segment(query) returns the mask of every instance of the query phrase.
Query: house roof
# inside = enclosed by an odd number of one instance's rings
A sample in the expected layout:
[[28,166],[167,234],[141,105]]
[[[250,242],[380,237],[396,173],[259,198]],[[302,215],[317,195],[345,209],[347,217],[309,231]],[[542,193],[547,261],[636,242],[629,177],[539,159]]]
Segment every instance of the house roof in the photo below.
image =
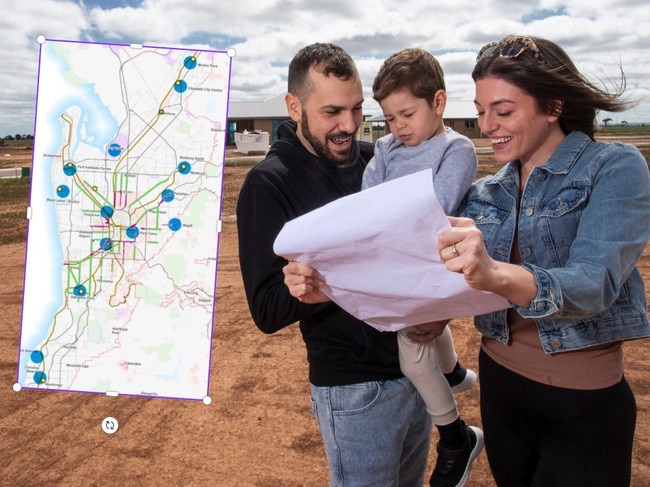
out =
[[[285,94],[281,94],[260,102],[229,102],[228,119],[259,119],[263,118],[276,119],[285,119],[289,117],[285,102]],[[477,119],[476,109],[474,103],[470,101],[448,101],[444,113],[444,119]],[[383,113],[369,118],[366,120],[372,122],[384,121]]]
[[229,108],[228,119],[250,119],[271,118],[276,119],[289,117],[284,99],[286,94],[281,94],[261,102],[233,102],[229,103]]

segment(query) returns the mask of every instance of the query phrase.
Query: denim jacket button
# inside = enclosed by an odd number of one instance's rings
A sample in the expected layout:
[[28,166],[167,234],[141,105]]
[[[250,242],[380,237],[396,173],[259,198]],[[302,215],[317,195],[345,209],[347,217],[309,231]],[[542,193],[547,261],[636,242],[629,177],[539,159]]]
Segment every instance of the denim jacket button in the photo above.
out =
[[557,339],[552,339],[551,342],[552,347],[555,349],[560,349],[562,348],[562,344],[561,340]]

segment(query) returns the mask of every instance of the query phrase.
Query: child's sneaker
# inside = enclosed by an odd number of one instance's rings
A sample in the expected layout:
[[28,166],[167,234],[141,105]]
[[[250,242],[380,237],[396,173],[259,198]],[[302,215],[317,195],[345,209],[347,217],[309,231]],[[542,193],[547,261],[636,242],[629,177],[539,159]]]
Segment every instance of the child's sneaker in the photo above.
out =
[[472,463],[478,455],[482,449],[484,444],[482,430],[473,426],[467,426],[463,423],[465,429],[466,435],[465,445],[459,449],[450,449],[443,447],[438,444],[437,449],[438,456],[436,465],[429,481],[430,487],[461,487],[465,486],[469,478]]
[[453,393],[458,393],[466,391],[472,388],[476,382],[477,377],[475,372],[470,369],[466,369],[457,362],[454,370],[450,373],[444,375],[448,382]]

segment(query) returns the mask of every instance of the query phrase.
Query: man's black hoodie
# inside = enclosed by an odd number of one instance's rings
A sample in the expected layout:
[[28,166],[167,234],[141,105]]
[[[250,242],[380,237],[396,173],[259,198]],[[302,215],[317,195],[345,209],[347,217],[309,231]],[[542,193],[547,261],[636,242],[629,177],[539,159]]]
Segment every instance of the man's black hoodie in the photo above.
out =
[[278,139],[272,146],[266,158],[251,170],[245,180],[240,193],[237,208],[240,264],[248,303],[254,322],[264,333],[273,333],[298,321],[307,350],[310,382],[317,386],[334,386],[402,377],[399,365],[395,333],[380,332],[360,321],[333,303],[305,304],[292,297],[284,283],[282,269],[288,262],[273,253],[273,242],[286,222],[339,198],[360,191],[363,170],[373,154],[373,145],[356,141],[353,162],[349,166],[339,167],[331,161],[316,156],[307,151],[296,136],[296,123],[287,120],[278,127]]

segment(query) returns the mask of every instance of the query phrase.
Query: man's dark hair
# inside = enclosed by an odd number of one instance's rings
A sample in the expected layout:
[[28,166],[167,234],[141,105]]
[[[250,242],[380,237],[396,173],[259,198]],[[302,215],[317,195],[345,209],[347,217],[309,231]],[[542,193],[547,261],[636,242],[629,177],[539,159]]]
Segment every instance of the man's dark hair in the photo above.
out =
[[357,70],[354,61],[347,52],[340,47],[336,45],[328,43],[314,43],[303,48],[296,54],[290,63],[288,73],[288,92],[293,94],[302,100],[309,91],[309,70],[313,68],[319,72],[326,76],[332,75],[343,80],[353,79],[358,76]]

